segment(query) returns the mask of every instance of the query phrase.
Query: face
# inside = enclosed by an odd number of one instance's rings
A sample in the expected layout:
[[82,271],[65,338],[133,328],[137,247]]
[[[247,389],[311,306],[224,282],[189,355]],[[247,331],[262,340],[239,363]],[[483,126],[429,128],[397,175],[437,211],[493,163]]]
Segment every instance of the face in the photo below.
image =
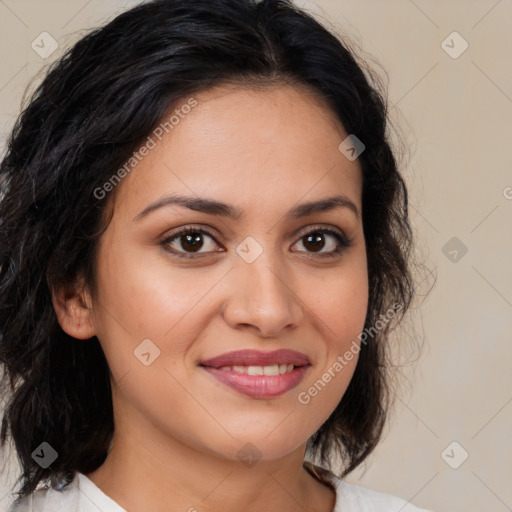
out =
[[[112,219],[99,244],[97,275],[98,294],[93,300],[92,324],[111,368],[116,425],[134,425],[140,438],[156,433],[200,451],[235,460],[240,449],[249,441],[258,448],[263,459],[277,459],[304,445],[336,407],[345,392],[356,365],[357,355],[333,371],[336,362],[356,341],[363,328],[368,302],[367,260],[361,215],[362,176],[359,162],[348,160],[337,147],[348,136],[332,111],[310,89],[282,85],[253,90],[222,86],[194,96],[194,108],[181,108],[190,98],[175,106],[182,113],[156,137],[147,153],[115,188]],[[339,195],[343,200],[324,209],[299,207]],[[193,203],[165,202],[171,196],[187,196]],[[190,228],[190,233],[178,233],[181,228]],[[240,351],[244,351],[234,358],[228,354]],[[199,198],[228,206],[203,202]]]

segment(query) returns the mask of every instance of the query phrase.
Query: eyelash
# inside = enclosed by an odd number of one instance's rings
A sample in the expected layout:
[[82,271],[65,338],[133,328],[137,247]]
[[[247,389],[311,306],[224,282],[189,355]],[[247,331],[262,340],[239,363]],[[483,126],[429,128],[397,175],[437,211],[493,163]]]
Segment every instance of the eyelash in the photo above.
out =
[[[338,244],[337,248],[333,251],[326,253],[317,253],[319,258],[332,258],[337,256],[343,252],[346,249],[352,246],[352,240],[331,229],[327,228],[314,227],[300,237],[298,241],[311,234],[317,233],[328,234],[332,236],[337,240]],[[207,230],[190,226],[185,226],[176,230],[169,236],[160,242],[160,245],[165,247],[177,239],[187,234],[195,234],[199,233],[207,235],[213,239],[216,244],[220,245],[213,234]],[[185,253],[166,248],[165,250],[181,258],[199,258],[208,253]],[[315,254],[313,251],[309,254]]]

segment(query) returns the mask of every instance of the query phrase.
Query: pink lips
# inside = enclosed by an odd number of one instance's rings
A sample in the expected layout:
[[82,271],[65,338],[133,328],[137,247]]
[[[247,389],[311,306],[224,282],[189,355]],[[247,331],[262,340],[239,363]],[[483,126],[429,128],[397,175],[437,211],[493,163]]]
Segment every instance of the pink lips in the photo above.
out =
[[[309,359],[304,354],[291,350],[281,349],[273,352],[262,352],[254,350],[246,350],[230,352],[201,362],[200,366],[221,382],[241,393],[254,398],[268,398],[281,395],[299,384],[310,365]],[[277,375],[250,375],[232,370],[221,370],[220,367],[247,366],[267,366],[284,364],[296,366],[292,371]]]
[[282,349],[271,352],[263,352],[255,350],[245,350],[229,352],[208,360],[201,361],[200,365],[211,367],[219,368],[223,366],[233,366],[237,365],[244,366],[262,366],[278,364],[293,364],[296,366],[302,366],[310,364],[310,362],[306,355],[295,351],[285,349]]

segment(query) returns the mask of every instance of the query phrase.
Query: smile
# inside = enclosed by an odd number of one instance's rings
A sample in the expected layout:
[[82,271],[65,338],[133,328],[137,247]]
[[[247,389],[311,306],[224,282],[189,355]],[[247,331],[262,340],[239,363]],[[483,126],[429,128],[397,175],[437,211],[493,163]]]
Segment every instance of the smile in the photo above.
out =
[[233,371],[239,373],[250,375],[261,375],[274,376],[291,372],[294,368],[294,364],[279,364],[281,365],[274,364],[276,365],[260,366],[242,366],[238,365],[234,366],[224,366],[219,369],[225,371]]
[[279,396],[294,388],[301,382],[311,363],[308,357],[303,353],[287,349],[282,349],[266,352],[250,349],[248,350],[240,350],[226,353],[201,361],[199,367],[220,382],[238,393],[255,398],[270,398]]

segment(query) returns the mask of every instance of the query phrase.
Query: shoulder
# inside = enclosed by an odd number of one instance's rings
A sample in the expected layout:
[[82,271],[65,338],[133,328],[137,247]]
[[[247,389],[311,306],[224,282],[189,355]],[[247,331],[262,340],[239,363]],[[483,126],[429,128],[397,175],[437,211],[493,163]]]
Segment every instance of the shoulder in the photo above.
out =
[[40,487],[30,494],[18,502],[13,502],[7,512],[58,512],[62,511],[71,512],[78,512],[78,485],[76,478],[61,490],[49,487]]
[[424,509],[420,509],[407,501],[394,495],[380,492],[345,482],[332,474],[331,481],[336,489],[336,505],[333,512],[407,512],[431,512]]
[[335,506],[333,512],[433,512],[428,510],[419,508],[413,505],[409,502],[396,496],[376,491],[360,486],[353,484],[349,484],[338,477],[328,469],[318,465],[314,464],[310,461],[304,461],[304,468],[316,478],[328,485],[335,491],[336,497]]
[[314,464],[309,461],[305,461],[304,466],[314,477],[330,486],[336,492],[336,497],[335,506],[333,512],[431,512],[424,509],[420,509],[403,499],[393,495],[376,491],[357,485],[347,483],[338,477],[328,469]]
[[108,496],[83,474],[78,471],[71,482],[67,485],[59,488],[45,487],[37,489],[18,503],[13,503],[7,512],[122,512],[127,512]]

